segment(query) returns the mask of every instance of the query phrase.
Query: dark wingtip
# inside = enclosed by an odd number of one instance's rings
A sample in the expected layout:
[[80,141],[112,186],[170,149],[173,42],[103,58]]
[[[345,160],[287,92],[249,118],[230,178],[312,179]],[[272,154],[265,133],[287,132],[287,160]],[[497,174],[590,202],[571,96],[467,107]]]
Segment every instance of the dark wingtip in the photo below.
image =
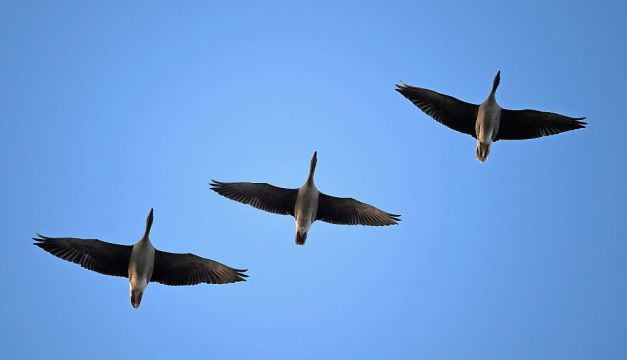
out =
[[401,93],[409,88],[410,85],[407,84],[401,80],[399,83],[400,84],[395,84],[396,88],[394,89],[400,93]]
[[401,214],[394,214],[388,213],[388,215],[390,218],[394,223],[393,225],[395,225],[399,222],[403,220],[401,219],[400,218]]
[[33,237],[32,240],[36,241],[32,244],[39,247],[45,250],[45,248],[44,248],[47,244],[47,240],[49,240],[49,238],[38,233],[36,233],[37,235],[37,237]]
[[587,118],[585,117],[580,117],[576,118],[570,118],[571,121],[573,121],[574,125],[573,129],[570,130],[572,130],[584,128],[586,128],[588,124],[587,122],[581,120],[583,120]]
[[248,281],[245,279],[249,277],[249,275],[244,273],[249,270],[247,269],[232,269],[236,271],[238,277],[237,281]]
[[34,237],[31,239],[39,242],[43,242],[49,239],[48,237],[44,236],[39,233],[35,233],[37,234],[37,237]]
[[211,182],[209,183],[211,191],[212,190],[217,191],[217,188],[221,187],[224,183],[222,182],[211,179]]

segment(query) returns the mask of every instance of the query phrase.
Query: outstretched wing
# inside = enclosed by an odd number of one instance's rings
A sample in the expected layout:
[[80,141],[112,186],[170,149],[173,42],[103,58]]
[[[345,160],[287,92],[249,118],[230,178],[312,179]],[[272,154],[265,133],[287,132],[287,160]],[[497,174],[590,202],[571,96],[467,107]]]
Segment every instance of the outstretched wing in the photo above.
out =
[[351,198],[340,198],[327,195],[323,193],[319,193],[317,214],[315,219],[335,224],[356,225],[384,226],[397,224],[400,219],[400,215],[390,214],[370,205]]
[[63,238],[54,238],[48,237],[38,234],[38,237],[33,238],[36,242],[33,244],[60,258],[80,265],[85,268],[102,274],[123,277],[128,277],[128,267],[133,246],[114,244],[95,239]]
[[529,139],[556,134],[585,127],[586,122],[581,121],[586,117],[575,118],[562,115],[555,113],[532,110],[514,110],[502,109],[501,113],[499,129],[497,134],[495,140],[516,140]]
[[447,95],[441,94],[431,90],[416,87],[400,82],[402,83],[396,86],[396,90],[404,96],[425,113],[444,125],[455,130],[472,136],[476,138],[475,124],[479,105],[468,103]]
[[266,183],[234,182],[221,182],[213,180],[210,184],[212,190],[225,197],[254,207],[272,213],[284,215],[294,215],[294,209],[298,193],[298,189],[289,189],[277,187]]
[[151,281],[167,285],[179,286],[184,285],[193,285],[201,283],[216,284],[221,284],[245,281],[246,274],[243,273],[247,270],[234,269],[215,261],[203,258],[193,254],[177,254],[155,250],[155,254],[154,267]]

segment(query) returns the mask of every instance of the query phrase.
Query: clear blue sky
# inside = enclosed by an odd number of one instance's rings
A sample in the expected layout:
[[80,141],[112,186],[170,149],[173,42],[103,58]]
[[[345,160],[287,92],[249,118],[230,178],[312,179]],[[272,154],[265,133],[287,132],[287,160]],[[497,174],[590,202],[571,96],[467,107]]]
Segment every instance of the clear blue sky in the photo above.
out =
[[[0,221],[2,290],[0,340],[0,358],[180,358],[194,355],[219,359],[421,358],[426,359],[627,359],[627,124],[625,113],[627,7],[624,2],[414,2],[323,1],[288,3],[226,1],[144,2],[24,1],[0,1]],[[94,238],[130,245],[139,239],[150,207],[156,208],[151,241],[162,250],[193,253],[249,270],[249,282],[231,285],[184,287],[149,286],[138,311],[131,309],[127,280],[93,273],[58,259],[31,245],[34,234]],[[399,79],[478,103],[486,97],[497,69],[503,72],[497,100],[507,108],[534,108],[589,118],[589,128],[527,142],[497,142],[484,165],[475,160],[475,139],[449,130],[426,116],[393,90]],[[313,150],[319,154],[316,183],[327,194],[351,196],[403,216],[399,227],[375,228],[314,224],[305,247],[295,247],[293,219],[265,213],[220,197],[209,190],[209,180],[270,182],[283,187],[299,187],[305,179]]]

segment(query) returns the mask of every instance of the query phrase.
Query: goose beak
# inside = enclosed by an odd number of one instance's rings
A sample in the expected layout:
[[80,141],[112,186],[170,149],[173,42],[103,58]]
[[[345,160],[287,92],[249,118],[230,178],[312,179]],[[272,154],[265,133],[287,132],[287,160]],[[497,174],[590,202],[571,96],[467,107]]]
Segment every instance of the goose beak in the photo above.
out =
[[498,87],[500,83],[500,70],[499,70],[496,75],[493,81],[492,93],[493,92],[495,92]]
[[131,291],[131,304],[134,309],[137,309],[140,305],[142,299],[143,293],[143,291],[139,290],[135,290]]
[[295,241],[297,245],[304,245],[307,237],[307,232],[301,233],[297,231],[296,236],[296,241]]

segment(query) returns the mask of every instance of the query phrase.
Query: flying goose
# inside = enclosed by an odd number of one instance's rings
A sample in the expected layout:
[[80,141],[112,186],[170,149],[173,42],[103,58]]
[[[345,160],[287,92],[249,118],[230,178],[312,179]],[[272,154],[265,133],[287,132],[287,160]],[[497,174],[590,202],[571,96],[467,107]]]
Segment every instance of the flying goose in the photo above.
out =
[[268,212],[283,215],[290,215],[295,218],[296,226],[296,245],[304,245],[310,227],[314,221],[319,220],[334,224],[382,226],[395,225],[400,220],[398,215],[387,213],[379,209],[351,198],[340,198],[327,195],[319,191],[314,184],[314,173],[317,162],[317,152],[314,152],[310,165],[309,175],[304,185],[297,189],[289,189],[278,187],[265,183],[235,182],[222,182],[213,180],[210,184],[212,190],[223,196]]
[[149,282],[157,282],[162,284],[175,286],[186,285],[195,285],[201,283],[220,284],[244,281],[247,275],[243,274],[246,270],[233,269],[220,263],[191,254],[179,254],[166,252],[155,249],[149,239],[149,234],[153,220],[153,209],[151,209],[146,221],[145,233],[139,241],[133,245],[123,245],[110,243],[94,239],[64,238],[52,238],[37,234],[34,245],[62,259],[78,264],[87,269],[106,275],[125,277],[129,278],[130,288],[131,304],[133,308],[138,308],[142,299],[143,293]]
[[468,134],[477,139],[476,157],[481,162],[487,161],[490,150],[490,146],[493,141],[504,140],[518,140],[542,137],[585,127],[586,122],[581,121],[586,117],[574,118],[554,113],[531,110],[510,110],[501,108],[496,102],[495,93],[500,81],[500,71],[498,71],[494,79],[492,89],[486,100],[480,105],[468,103],[447,95],[441,94],[431,90],[411,86],[401,82],[395,89],[425,113],[446,126],[457,131]]

